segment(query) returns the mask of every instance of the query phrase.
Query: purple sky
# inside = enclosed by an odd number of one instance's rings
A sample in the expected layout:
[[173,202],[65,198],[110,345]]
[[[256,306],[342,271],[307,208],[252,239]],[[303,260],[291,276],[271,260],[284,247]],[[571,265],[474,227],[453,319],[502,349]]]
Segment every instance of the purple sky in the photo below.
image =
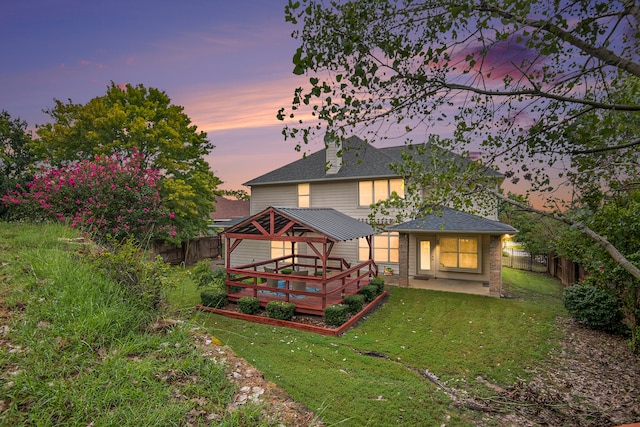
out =
[[[300,157],[292,141],[285,142],[281,134],[282,123],[275,119],[278,108],[289,105],[299,78],[293,75],[291,58],[298,44],[289,36],[294,27],[284,21],[285,0],[186,0],[112,0],[105,2],[70,0],[20,0],[3,4],[0,20],[0,36],[4,43],[3,61],[0,65],[0,107],[13,117],[27,121],[30,127],[47,122],[50,118],[41,110],[53,107],[55,99],[84,103],[95,97],[104,95],[110,82],[140,84],[165,91],[174,104],[181,105],[199,130],[205,131],[216,146],[208,159],[215,174],[226,183],[221,188],[240,189],[242,183]],[[308,147],[314,152],[323,147]]]

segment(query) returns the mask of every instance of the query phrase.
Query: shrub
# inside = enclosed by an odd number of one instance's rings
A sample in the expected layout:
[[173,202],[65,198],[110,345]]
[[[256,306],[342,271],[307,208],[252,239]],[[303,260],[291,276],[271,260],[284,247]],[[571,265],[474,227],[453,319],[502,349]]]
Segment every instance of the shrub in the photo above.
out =
[[592,329],[618,333],[623,332],[622,315],[618,306],[617,299],[603,288],[597,286],[581,284],[583,285],[576,285],[566,288],[563,295],[565,306],[572,317],[579,322]]
[[365,301],[365,296],[361,294],[356,294],[347,296],[343,300],[343,304],[348,306],[350,314],[355,314],[361,311],[364,305]]
[[136,152],[129,158],[123,158],[118,155],[96,157],[93,161],[85,160],[60,168],[51,168],[43,167],[30,184],[7,193],[1,200],[11,217],[35,220],[56,220],[82,230],[101,243],[110,240],[123,241],[132,237],[140,242],[157,239],[171,240],[176,238],[175,226],[170,225],[175,215],[162,207],[160,190],[158,183],[161,177],[160,171],[145,168],[146,161],[141,153]]
[[368,303],[372,301],[377,297],[379,293],[378,292],[379,288],[375,285],[369,284],[360,289],[358,293],[359,294],[363,295],[365,299],[365,302]]
[[213,270],[211,268],[211,261],[206,259],[198,262],[196,264],[191,271],[191,274],[199,289],[202,288],[215,287],[220,289],[224,288],[226,277],[226,273],[224,269],[220,268]]
[[268,317],[280,320],[290,320],[293,318],[295,311],[295,304],[277,300],[273,300],[266,304],[266,312]]
[[201,292],[201,305],[208,307],[219,308],[225,306],[227,303],[227,296],[225,291],[221,289],[206,289]]
[[238,307],[240,312],[246,314],[255,314],[259,312],[260,308],[260,302],[258,298],[252,297],[243,297],[237,300]]
[[384,291],[384,287],[385,283],[383,278],[381,277],[375,277],[370,281],[370,285],[373,285],[377,287],[378,289],[378,294],[380,294]]
[[339,326],[343,324],[350,318],[351,314],[350,307],[345,304],[336,304],[329,306],[324,309],[324,315],[325,323],[332,326]]
[[281,270],[278,272],[281,274],[291,274],[293,270],[290,268],[285,268]]
[[105,249],[95,255],[91,260],[92,266],[111,279],[119,285],[123,291],[125,296],[135,303],[151,310],[158,310],[172,284],[169,279],[169,273],[170,267],[164,262],[160,256],[156,256],[153,260],[149,261],[149,254],[137,246],[133,238],[120,243],[114,242],[111,250]]

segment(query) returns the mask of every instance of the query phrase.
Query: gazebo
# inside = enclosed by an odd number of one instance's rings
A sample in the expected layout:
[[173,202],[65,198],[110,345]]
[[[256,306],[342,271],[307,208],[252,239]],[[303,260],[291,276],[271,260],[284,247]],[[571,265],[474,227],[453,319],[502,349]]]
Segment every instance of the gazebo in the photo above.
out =
[[[294,303],[298,312],[322,316],[327,306],[341,302],[345,296],[355,294],[373,278],[378,275],[378,268],[372,259],[371,240],[376,231],[368,224],[357,220],[331,208],[300,208],[270,207],[229,228],[224,232],[226,252],[226,287],[229,301],[235,301],[245,296],[257,297],[262,306],[275,299]],[[232,253],[245,241],[288,242],[291,246],[290,254],[275,258],[261,260],[242,265],[231,265]],[[369,249],[368,259],[354,266],[344,258],[331,256],[332,250],[342,242],[362,238],[366,238]],[[300,247],[307,247],[306,253],[300,253]]]

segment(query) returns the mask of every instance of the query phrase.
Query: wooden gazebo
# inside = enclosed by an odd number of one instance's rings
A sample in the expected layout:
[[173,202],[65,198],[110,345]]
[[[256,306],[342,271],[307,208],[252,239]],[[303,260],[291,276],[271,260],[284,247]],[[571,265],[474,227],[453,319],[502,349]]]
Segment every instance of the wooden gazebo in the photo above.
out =
[[[371,240],[375,231],[370,225],[330,208],[292,208],[270,207],[227,229],[224,233],[226,244],[226,286],[229,300],[235,301],[244,296],[252,296],[258,298],[263,306],[272,300],[281,300],[294,303],[298,312],[319,315],[323,315],[325,307],[341,302],[345,296],[356,293],[379,273],[372,259]],[[232,254],[243,241],[288,241],[291,245],[290,255],[235,266],[231,265]],[[331,252],[337,243],[365,237],[370,246],[368,260],[355,265],[340,257],[332,257]],[[301,254],[299,249],[304,244],[311,254]]]

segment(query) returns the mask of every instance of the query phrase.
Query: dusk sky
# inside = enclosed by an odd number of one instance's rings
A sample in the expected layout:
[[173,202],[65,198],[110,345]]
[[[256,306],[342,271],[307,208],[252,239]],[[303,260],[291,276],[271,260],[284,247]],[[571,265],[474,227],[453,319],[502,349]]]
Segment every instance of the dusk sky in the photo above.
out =
[[[14,118],[25,120],[31,128],[51,120],[42,110],[54,107],[54,99],[84,103],[95,97],[104,96],[110,82],[154,87],[167,93],[174,104],[181,105],[198,129],[205,132],[216,147],[208,159],[215,174],[224,182],[223,189],[247,189],[242,183],[300,157],[293,142],[282,140],[282,124],[275,117],[279,108],[290,104],[294,88],[299,85],[299,78],[292,74],[292,56],[298,43],[289,36],[294,27],[284,21],[285,0],[185,0],[139,0],[98,2],[74,0],[22,0],[4,3],[0,21],[0,35],[4,41],[4,58],[0,67],[0,110],[4,109]],[[306,151],[315,151],[324,147],[312,146]]]

